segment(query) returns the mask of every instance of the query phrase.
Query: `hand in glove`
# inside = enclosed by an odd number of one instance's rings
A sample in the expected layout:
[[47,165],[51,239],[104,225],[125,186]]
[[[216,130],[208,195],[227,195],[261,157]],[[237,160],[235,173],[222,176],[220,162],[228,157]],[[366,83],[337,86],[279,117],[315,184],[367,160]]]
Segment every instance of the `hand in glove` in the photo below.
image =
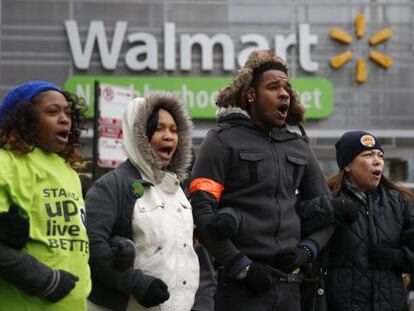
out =
[[378,245],[377,247],[369,249],[368,254],[368,259],[371,267],[375,269],[381,269],[385,270],[400,267],[405,264],[406,258],[405,252],[401,249],[392,248],[386,245]]
[[227,213],[218,213],[210,219],[208,223],[206,224],[206,228],[211,235],[215,238],[219,240],[224,240],[234,236],[237,231],[237,223],[233,216]]
[[168,286],[161,280],[157,278],[154,278],[149,287],[141,297],[138,293],[133,293],[134,297],[137,299],[138,303],[147,308],[157,306],[169,299],[170,295],[168,291]]
[[249,267],[247,273],[246,277],[242,280],[247,288],[254,293],[258,295],[263,294],[269,291],[272,287],[272,283],[271,274],[269,268],[265,265],[253,262]]
[[332,198],[331,201],[334,213],[338,220],[339,220],[347,224],[352,224],[356,222],[359,216],[359,205],[343,197],[340,197],[336,198]]
[[111,248],[114,254],[114,258],[113,262],[114,266],[117,270],[123,271],[133,266],[135,258],[135,247],[134,242],[128,239],[116,236],[110,240]]
[[226,270],[229,277],[238,281],[243,282],[247,289],[254,293],[258,295],[263,294],[269,291],[272,287],[272,283],[271,274],[269,268],[265,265],[253,262],[243,254],[239,253],[231,261]]
[[29,224],[28,220],[21,216],[18,211],[18,206],[13,204],[10,207],[8,212],[4,212],[0,213],[0,241],[12,248],[19,250],[25,246],[28,241],[29,237]]
[[69,294],[75,286],[76,282],[80,279],[78,277],[70,273],[63,270],[53,270],[52,274],[48,281],[47,288],[42,292],[37,295],[43,297],[52,302],[58,302]]
[[312,261],[312,255],[309,249],[305,247],[301,246],[296,246],[294,247],[289,247],[282,250],[276,257],[274,263],[275,267],[280,270],[286,273],[290,273],[304,265]]

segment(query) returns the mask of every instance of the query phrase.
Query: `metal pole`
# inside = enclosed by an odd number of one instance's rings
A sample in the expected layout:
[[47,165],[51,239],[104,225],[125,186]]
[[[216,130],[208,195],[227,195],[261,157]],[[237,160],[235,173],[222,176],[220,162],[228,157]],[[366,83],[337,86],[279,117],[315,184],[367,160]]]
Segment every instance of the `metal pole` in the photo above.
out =
[[100,89],[100,85],[99,81],[95,81],[94,84],[94,89],[95,93],[94,100],[94,105],[93,138],[93,156],[92,177],[93,181],[95,181],[97,177],[98,163],[97,165],[98,159],[98,144],[99,132],[98,134],[99,128],[99,120],[100,112],[99,105]]

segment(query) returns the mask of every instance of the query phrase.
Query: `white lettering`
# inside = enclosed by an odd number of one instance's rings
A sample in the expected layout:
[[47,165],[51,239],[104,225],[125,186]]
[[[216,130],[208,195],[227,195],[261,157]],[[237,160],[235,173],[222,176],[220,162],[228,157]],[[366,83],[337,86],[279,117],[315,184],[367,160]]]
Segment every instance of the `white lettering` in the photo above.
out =
[[318,110],[322,109],[322,106],[320,101],[322,93],[321,90],[317,88],[312,91],[304,91],[299,94],[300,100],[305,109],[318,109]]
[[[234,43],[229,35],[221,33],[215,34],[210,37],[203,33],[191,34],[181,34],[179,42],[180,70],[187,71],[192,70],[192,51],[194,46],[199,45],[201,53],[201,69],[205,71],[213,70],[214,51],[216,47],[221,48],[223,59],[222,69],[226,71],[234,71],[236,61],[239,66],[243,66],[249,54],[255,49],[269,49],[269,42],[264,35],[256,34],[245,34],[240,37],[242,46],[236,58]],[[112,40],[107,39],[103,21],[91,21],[86,37],[84,47],[82,47],[77,21],[68,20],[64,23],[75,67],[84,70],[89,69],[94,46],[96,41],[103,68],[110,70],[115,70],[121,54],[121,48],[125,38],[128,24],[125,20],[116,22],[113,34]],[[318,70],[319,64],[311,60],[311,48],[318,43],[318,36],[310,33],[310,24],[299,24],[299,34],[274,35],[274,47],[276,54],[285,59],[289,48],[297,46],[299,65],[304,71],[313,72]],[[125,52],[125,63],[127,68],[137,71],[149,69],[155,71],[159,69],[158,62],[158,47],[157,38],[151,34],[140,32],[129,34],[126,39],[127,43],[133,46]],[[176,70],[176,28],[174,23],[169,22],[164,24],[164,70],[171,71]]]
[[80,97],[85,98],[87,104],[90,105],[92,99],[91,98],[91,89],[89,84],[85,85],[86,89],[84,89],[82,88],[82,84],[77,84],[76,89],[76,94]]
[[312,100],[312,96],[310,92],[306,91],[305,91],[301,93],[300,98],[301,102],[305,108],[306,109],[310,109],[312,107],[312,103],[309,102]]
[[264,36],[256,34],[247,34],[242,36],[240,40],[242,44],[251,43],[255,44],[254,45],[246,48],[241,51],[238,56],[238,63],[240,67],[244,66],[245,63],[250,53],[254,51],[254,50],[258,50],[269,49],[269,45],[267,40]]
[[181,96],[182,100],[187,103],[187,107],[189,108],[193,108],[194,102],[194,95],[192,91],[188,89],[187,83],[182,85]]
[[203,109],[207,108],[209,104],[209,94],[205,91],[201,91],[197,93],[196,100],[198,107],[199,107]]
[[297,44],[297,38],[296,34],[291,34],[287,36],[286,37],[282,35],[276,35],[275,38],[275,53],[283,59],[286,60],[287,58],[287,52],[288,48]]
[[164,66],[165,70],[175,70],[176,68],[176,59],[175,61],[176,56],[175,39],[175,24],[173,23],[165,23],[164,26]]
[[100,53],[102,65],[105,69],[112,70],[116,68],[122,44],[127,28],[127,22],[121,21],[116,22],[115,30],[113,36],[112,43],[112,47],[109,49],[108,43],[105,32],[103,21],[91,21],[84,49],[82,53],[81,42],[77,22],[72,20],[64,21],[75,66],[79,69],[89,69],[91,58],[95,42],[96,40],[98,44],[98,49]]
[[310,34],[310,24],[301,24],[299,27],[299,62],[302,69],[306,71],[313,72],[318,70],[318,63],[312,61],[310,56],[311,52],[311,45],[314,45],[318,43],[318,39],[317,35]]
[[[125,56],[125,62],[127,67],[132,70],[145,70],[143,69],[158,70],[158,48],[156,40],[152,35],[144,33],[135,33],[128,36],[128,43],[141,42],[145,43],[142,45],[136,46],[128,50]],[[140,55],[145,55],[145,60],[140,61],[139,58]]]
[[223,54],[223,69],[229,71],[234,70],[234,46],[233,42],[229,36],[224,34],[217,34],[211,37],[211,40],[207,35],[199,33],[192,36],[185,34],[181,35],[180,45],[181,47],[181,53],[180,57],[181,61],[181,69],[186,71],[191,70],[192,54],[192,45],[199,44],[201,48],[202,60],[202,70],[209,71],[213,69],[213,48],[215,44],[221,45]]
[[315,108],[320,109],[322,108],[322,106],[320,102],[320,98],[321,98],[322,93],[318,88],[314,90],[313,94],[314,98],[314,102]]

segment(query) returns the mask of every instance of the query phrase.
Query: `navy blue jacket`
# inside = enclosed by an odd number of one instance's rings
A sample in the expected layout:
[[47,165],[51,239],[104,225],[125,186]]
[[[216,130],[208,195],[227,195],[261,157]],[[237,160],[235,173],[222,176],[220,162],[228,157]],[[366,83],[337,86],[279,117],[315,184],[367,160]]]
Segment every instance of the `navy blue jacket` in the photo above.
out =
[[[414,272],[414,251],[402,243],[404,234],[414,230],[414,204],[404,199],[399,192],[380,185],[376,191],[370,191],[367,195],[367,202],[362,202],[352,191],[345,187],[341,193],[354,203],[360,205],[360,214],[357,222],[351,225],[338,223],[335,229],[335,233],[327,246],[327,266],[326,287],[328,302],[328,310],[343,311],[347,310],[398,311],[405,310],[406,304],[406,290],[403,285],[402,278],[402,272]],[[397,268],[385,270],[374,269],[370,267],[368,256],[369,249],[379,245],[402,249],[405,253],[406,261]]]

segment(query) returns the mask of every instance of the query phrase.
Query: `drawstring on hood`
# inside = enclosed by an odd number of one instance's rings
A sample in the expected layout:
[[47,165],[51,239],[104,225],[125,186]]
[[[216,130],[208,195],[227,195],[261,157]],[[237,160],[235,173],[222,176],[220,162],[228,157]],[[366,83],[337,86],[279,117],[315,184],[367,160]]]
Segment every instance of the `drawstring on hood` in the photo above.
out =
[[161,165],[151,150],[151,146],[146,133],[148,120],[153,110],[158,107],[166,110],[172,115],[177,125],[178,131],[178,143],[176,151],[169,166],[164,170],[176,174],[181,181],[185,179],[187,175],[187,170],[191,162],[192,139],[191,134],[193,128],[193,124],[184,107],[172,93],[162,92],[155,92],[144,98],[136,98],[127,104],[123,117],[123,148],[128,158],[147,180],[158,183],[162,180],[163,174],[161,170]]

